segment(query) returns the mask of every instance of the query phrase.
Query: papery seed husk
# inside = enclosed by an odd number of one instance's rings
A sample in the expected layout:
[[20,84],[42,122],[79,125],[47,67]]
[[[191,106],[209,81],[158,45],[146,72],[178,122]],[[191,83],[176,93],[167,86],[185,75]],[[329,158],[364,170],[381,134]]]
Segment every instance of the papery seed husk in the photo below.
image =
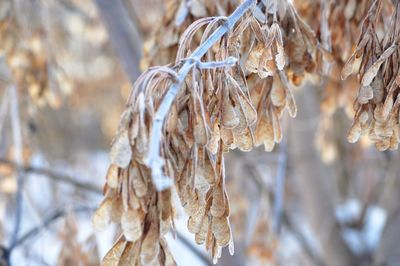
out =
[[127,242],[123,237],[120,237],[120,238],[107,253],[104,257],[101,265],[106,266],[113,266],[118,265],[122,254],[125,249]]
[[118,223],[120,222],[123,211],[123,207],[121,198],[118,196],[114,196],[112,199],[111,216],[111,221],[114,223]]
[[228,220],[228,218],[224,217],[213,217],[212,220],[212,230],[215,237],[218,245],[222,247],[224,247],[228,245],[230,240],[230,234],[231,236],[230,228]]
[[197,115],[196,122],[196,123],[194,126],[193,135],[194,133],[194,138],[196,143],[203,146],[207,144],[208,143],[207,132],[205,125],[202,120],[201,116]]
[[210,210],[211,215],[215,217],[220,217],[224,215],[225,211],[225,204],[226,206],[223,190],[222,185],[221,183],[213,187],[212,194],[212,204]]
[[272,122],[272,120],[267,117],[264,113],[261,117],[260,121],[259,121],[255,130],[255,143],[257,146],[263,144],[267,143],[268,144],[272,143],[272,148],[271,145],[268,145],[264,148],[271,148],[271,150],[266,150],[268,151],[272,151],[274,144],[274,132]]
[[136,195],[133,194],[135,193],[130,193],[129,196],[129,202],[128,200],[130,208],[137,209],[141,208],[140,207],[140,203],[139,200]]
[[278,116],[277,111],[275,108],[271,107],[270,110],[270,114],[272,119],[272,123],[274,131],[274,139],[276,143],[280,143],[282,139],[282,132],[281,127]]
[[379,103],[383,100],[384,94],[384,86],[383,82],[382,77],[378,74],[371,84],[371,86],[373,90],[373,101],[375,104]]
[[388,139],[382,139],[378,141],[375,144],[376,147],[378,151],[386,151],[390,146],[390,140]]
[[369,118],[369,113],[366,111],[364,111],[360,114],[359,119],[360,123],[363,124],[367,123],[367,122]]
[[230,146],[232,145],[234,141],[233,134],[231,129],[228,129],[223,127],[220,129],[220,133],[221,139],[225,145]]
[[107,183],[110,188],[114,188],[115,189],[118,187],[119,183],[118,166],[114,164],[111,164],[109,167],[106,178]]
[[[281,85],[279,81],[279,84],[277,83],[273,85],[270,95],[271,102],[272,102],[274,106],[284,106],[286,103],[286,93],[282,86],[279,85]],[[276,80],[278,79],[273,79]]]
[[168,244],[164,237],[162,238],[160,238],[160,245],[163,251],[164,251],[165,257],[165,266],[175,266],[177,265],[172,255],[168,246]]
[[216,154],[218,150],[220,138],[221,138],[220,134],[220,130],[219,125],[217,121],[215,121],[212,128],[211,135],[209,142],[207,143],[207,147],[209,151],[213,154]]
[[95,230],[100,232],[106,230],[110,224],[112,219],[112,217],[113,199],[111,198],[106,197],[100,205],[96,210],[92,218],[92,223]]
[[201,163],[199,171],[200,173],[209,184],[214,184],[215,182],[216,176],[215,167],[215,163],[211,160],[210,156],[207,151],[205,151],[202,157]]
[[141,248],[141,263],[144,265],[148,265],[156,259],[157,261],[160,248],[159,241],[159,235],[158,226],[154,223],[156,222],[152,222],[150,226],[149,230],[143,240]]
[[360,104],[364,104],[368,103],[369,100],[373,99],[374,95],[373,94],[373,90],[371,86],[367,85],[368,86],[361,86],[360,91],[359,89],[358,97],[357,99]]
[[251,151],[254,145],[253,142],[253,137],[249,127],[247,127],[243,130],[237,129],[236,128],[232,130],[233,134],[234,143],[235,147],[241,150],[242,151],[247,152]]
[[207,235],[209,227],[209,220],[208,216],[204,216],[200,229],[196,234],[195,237],[196,244],[200,245],[205,243],[205,242]]
[[121,224],[122,230],[126,239],[133,242],[137,241],[142,235],[142,218],[139,212],[133,209],[128,209],[123,212],[121,219]]
[[259,62],[264,50],[264,45],[261,43],[260,42],[257,46],[253,47],[247,59],[245,67],[247,71],[254,73],[260,72],[259,71],[258,66],[259,68]]
[[121,168],[127,168],[129,164],[132,156],[132,152],[130,144],[128,132],[127,130],[123,130],[117,137],[115,141],[112,146],[110,154],[110,159],[111,163],[116,165]]
[[120,257],[120,259],[117,265],[120,266],[127,266],[136,265],[138,261],[139,255],[139,248],[140,246],[136,244],[138,243],[127,242],[123,251]]
[[361,82],[363,86],[369,86],[373,80],[376,76],[379,70],[381,65],[382,65],[383,61],[379,61],[375,63],[364,73],[364,74],[362,78],[362,82]]
[[161,220],[166,221],[164,220],[169,220],[172,216],[171,194],[171,190],[165,190],[161,192],[160,191],[161,201],[158,203],[160,204],[161,214]]
[[347,61],[344,66],[342,70],[341,75],[342,80],[346,80],[352,73],[353,75],[353,69],[355,62],[355,55],[352,55]]
[[137,197],[142,197],[146,195],[147,193],[148,185],[146,181],[147,180],[144,180],[139,168],[137,167],[139,167],[137,163],[132,163],[129,170],[130,180],[134,190]]
[[396,125],[393,129],[393,134],[391,138],[390,139],[390,144],[389,149],[392,150],[396,150],[398,149],[399,139],[399,127],[397,126]]
[[257,113],[255,109],[251,103],[250,99],[248,99],[241,93],[239,93],[238,97],[241,108],[243,113],[246,118],[247,125],[250,126],[254,124],[256,122],[257,118]]
[[222,112],[221,117],[221,124],[226,128],[232,128],[236,127],[239,123],[240,122],[238,116],[235,111],[235,109],[230,99],[229,98],[229,94],[227,94],[223,96],[221,112]]
[[134,113],[132,116],[132,120],[129,133],[130,135],[130,141],[132,146],[134,145],[139,132],[139,115],[138,113]]
[[354,143],[357,142],[360,137],[361,133],[361,128],[358,122],[354,122],[347,137],[347,138],[350,143]]
[[188,220],[187,227],[189,232],[194,234],[198,233],[201,229],[202,223],[203,223],[203,219],[205,218],[203,214],[202,213],[198,213],[195,215],[190,216]]
[[166,121],[166,131],[170,133],[170,134],[175,132],[177,130],[178,120],[178,113],[176,104],[175,104],[171,106],[171,111],[170,109],[169,115]]

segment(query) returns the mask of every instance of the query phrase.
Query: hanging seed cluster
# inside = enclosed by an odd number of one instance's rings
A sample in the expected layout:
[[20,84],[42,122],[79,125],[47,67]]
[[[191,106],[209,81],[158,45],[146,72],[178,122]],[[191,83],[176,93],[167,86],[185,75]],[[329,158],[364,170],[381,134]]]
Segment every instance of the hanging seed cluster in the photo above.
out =
[[399,63],[400,49],[399,45],[400,37],[400,5],[399,1],[392,1],[394,9],[386,27],[380,27],[378,18],[385,1],[377,0],[371,7],[362,25],[362,31],[355,50],[346,63],[342,71],[342,78],[345,79],[350,75],[357,73],[359,75],[361,84],[354,105],[355,114],[354,121],[347,139],[351,142],[356,142],[362,134],[367,134],[369,138],[376,146],[378,150],[397,149],[399,140],[399,112],[400,100],[399,96],[400,80]]
[[229,219],[230,211],[228,197],[225,186],[225,174],[224,153],[234,149],[249,151],[260,144],[270,151],[282,138],[280,119],[285,109],[293,118],[297,112],[291,88],[293,84],[298,85],[318,68],[317,53],[325,54],[313,32],[298,15],[290,1],[279,1],[278,5],[260,3],[215,44],[202,59],[188,58],[193,50],[204,42],[216,28],[227,20],[223,17],[202,18],[193,23],[182,35],[176,55],[176,66],[153,67],[142,74],[134,85],[111,150],[111,162],[105,187],[105,198],[93,217],[94,226],[101,231],[112,222],[121,224],[123,235],[103,260],[110,263],[129,261],[130,265],[169,265],[174,263],[164,237],[173,224],[174,210],[171,200],[172,189],[157,191],[152,181],[152,171],[146,164],[150,149],[151,130],[158,109],[171,85],[178,80],[176,72],[188,60],[193,60],[193,68],[182,84],[164,124],[160,152],[163,162],[163,175],[171,178],[181,203],[189,217],[187,225],[189,231],[194,234],[197,244],[204,244],[211,254],[215,263],[221,255],[221,249],[227,245],[233,254],[233,241]]
[[357,42],[357,39],[360,33],[360,25],[368,10],[370,5],[371,0],[354,0],[310,1],[295,1],[295,5],[297,10],[310,26],[313,29],[317,32],[317,37],[324,48],[331,53],[329,59],[318,71],[321,77],[320,83],[323,84],[320,98],[321,114],[315,140],[316,147],[321,154],[322,160],[326,163],[330,163],[336,159],[338,152],[337,142],[335,138],[335,128],[333,116],[339,108],[343,108],[349,118],[354,117],[353,102],[357,95],[358,79],[354,76],[343,82],[340,77],[342,68],[354,49],[353,44]]

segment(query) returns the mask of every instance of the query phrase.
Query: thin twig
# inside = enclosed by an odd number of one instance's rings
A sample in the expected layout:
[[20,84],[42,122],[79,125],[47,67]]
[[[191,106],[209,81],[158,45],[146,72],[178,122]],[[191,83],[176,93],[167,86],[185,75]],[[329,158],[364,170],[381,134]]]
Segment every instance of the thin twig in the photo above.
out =
[[12,250],[19,246],[23,244],[28,240],[34,237],[40,233],[43,229],[49,226],[57,220],[65,216],[69,213],[93,212],[95,208],[85,206],[81,206],[76,208],[75,208],[70,211],[69,212],[67,208],[57,210],[51,215],[45,219],[44,220],[42,224],[33,228],[27,232],[22,236],[12,245],[8,248],[10,254]]
[[181,87],[181,85],[192,68],[195,64],[195,59],[203,57],[212,46],[225,34],[232,29],[236,23],[256,2],[256,0],[246,0],[227,18],[226,22],[215,30],[206,41],[193,52],[189,58],[194,60],[187,60],[183,65],[178,72],[178,79],[173,83],[163,99],[155,115],[153,125],[151,132],[149,153],[147,161],[148,166],[151,167],[153,184],[160,191],[169,188],[173,183],[171,179],[163,175],[162,169],[164,162],[160,154],[160,147],[162,136],[162,130],[165,119]]
[[275,232],[279,233],[281,226],[282,215],[284,202],[284,196],[285,184],[287,164],[287,144],[285,140],[283,140],[279,147],[279,162],[276,177],[276,182],[274,200],[274,222],[273,224]]
[[12,233],[10,242],[13,246],[17,240],[20,228],[22,215],[22,193],[24,180],[23,177],[22,172],[19,166],[23,165],[22,146],[22,134],[20,121],[19,106],[18,100],[17,89],[13,87],[9,87],[10,103],[10,111],[11,121],[13,136],[13,144],[14,158],[17,166],[16,168],[17,174],[16,178],[17,178],[16,205],[15,210],[15,216],[14,227]]
[[0,136],[2,136],[3,128],[6,118],[9,104],[9,90],[5,90],[3,94],[2,99],[0,106]]
[[30,165],[26,166],[18,166],[16,163],[6,159],[2,158],[0,158],[0,164],[4,164],[14,168],[18,168],[18,167],[24,172],[28,173],[32,173],[45,176],[57,181],[63,182],[74,186],[77,188],[92,192],[98,194],[102,194],[102,189],[89,183],[86,183],[80,182],[76,180],[70,176],[65,174],[55,172],[55,171],[48,169],[35,167]]

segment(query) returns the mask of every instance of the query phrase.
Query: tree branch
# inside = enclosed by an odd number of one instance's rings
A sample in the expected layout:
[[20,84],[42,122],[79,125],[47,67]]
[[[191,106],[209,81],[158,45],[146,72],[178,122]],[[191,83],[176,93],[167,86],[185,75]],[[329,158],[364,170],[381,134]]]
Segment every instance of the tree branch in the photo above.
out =
[[70,176],[65,174],[58,173],[52,170],[43,168],[40,168],[28,165],[29,166],[20,166],[14,162],[11,161],[3,158],[0,158],[0,164],[8,165],[10,167],[15,168],[19,168],[24,172],[37,174],[46,176],[56,181],[58,181],[72,185],[76,187],[77,188],[92,192],[98,194],[102,194],[102,189],[89,183],[86,183],[80,182],[76,180]]
[[22,214],[22,193],[24,181],[21,169],[19,166],[23,164],[23,158],[22,151],[23,147],[22,140],[22,134],[20,120],[19,105],[17,91],[16,87],[12,86],[9,87],[10,103],[10,111],[13,141],[14,154],[15,160],[18,166],[16,167],[17,175],[17,188],[16,197],[15,218],[13,231],[12,231],[10,243],[12,245],[16,242],[20,229]]
[[140,72],[138,67],[141,57],[141,45],[142,41],[140,36],[130,19],[121,0],[116,0],[112,1],[108,0],[95,0],[96,3],[109,36],[109,39],[127,76],[132,84],[134,83]]
[[42,224],[38,226],[33,228],[27,232],[22,236],[12,245],[8,248],[10,254],[12,250],[21,245],[31,238],[34,237],[40,233],[43,229],[47,227],[60,218],[66,216],[68,213],[72,212],[76,213],[87,212],[92,212],[96,209],[89,207],[85,206],[81,206],[71,210],[70,212],[66,208],[55,211],[55,212],[44,220]]

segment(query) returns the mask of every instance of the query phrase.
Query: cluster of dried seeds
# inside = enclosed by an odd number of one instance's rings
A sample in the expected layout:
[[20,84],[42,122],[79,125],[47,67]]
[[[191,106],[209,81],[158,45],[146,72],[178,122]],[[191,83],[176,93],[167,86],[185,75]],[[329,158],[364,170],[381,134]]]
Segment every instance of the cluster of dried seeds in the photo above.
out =
[[280,118],[286,109],[293,118],[296,114],[296,107],[291,89],[292,84],[299,85],[309,73],[313,74],[318,67],[317,53],[325,54],[313,32],[301,19],[290,1],[280,1],[275,4],[264,5],[261,1],[223,36],[203,57],[206,61],[190,57],[191,51],[205,43],[217,27],[225,24],[228,18],[222,17],[201,18],[191,25],[182,34],[176,56],[175,66],[153,67],[143,73],[135,83],[111,150],[111,163],[105,188],[105,199],[94,216],[95,228],[102,229],[112,222],[120,223],[124,236],[106,256],[105,261],[121,261],[129,254],[132,264],[147,265],[151,263],[163,265],[173,261],[168,251],[164,236],[173,224],[174,210],[171,201],[171,188],[161,191],[157,191],[148,162],[151,136],[156,114],[172,84],[178,82],[178,69],[190,59],[194,66],[181,85],[163,127],[160,152],[163,163],[163,176],[171,178],[181,203],[189,217],[188,230],[193,233],[198,244],[203,244],[211,251],[214,262],[220,257],[222,248],[226,246],[233,252],[233,240],[229,221],[230,209],[225,184],[224,153],[234,149],[249,151],[262,144],[269,151],[283,139]]
[[399,113],[400,99],[398,95],[400,87],[400,67],[399,63],[400,49],[399,43],[400,29],[400,5],[399,1],[393,1],[394,9],[389,23],[384,33],[379,31],[378,18],[384,4],[384,0],[376,0],[372,5],[362,25],[362,31],[356,49],[346,63],[342,71],[342,78],[345,79],[350,75],[356,73],[360,76],[361,85],[357,97],[354,103],[355,117],[347,139],[351,142],[356,142],[362,134],[368,134],[370,140],[374,143],[378,150],[397,149],[399,140]]

